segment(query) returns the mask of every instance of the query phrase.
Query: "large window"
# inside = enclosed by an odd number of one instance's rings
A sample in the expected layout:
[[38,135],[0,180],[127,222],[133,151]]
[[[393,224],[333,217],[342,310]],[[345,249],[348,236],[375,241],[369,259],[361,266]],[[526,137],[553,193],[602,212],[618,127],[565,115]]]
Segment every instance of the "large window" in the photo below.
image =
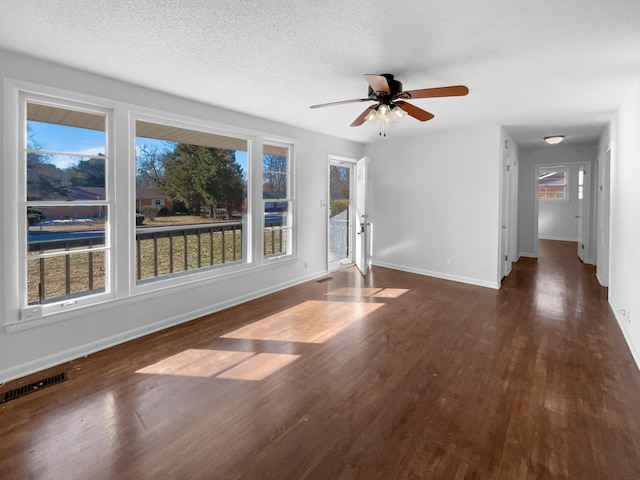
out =
[[136,120],[136,276],[138,283],[157,278],[208,268],[228,266],[246,262],[247,235],[243,233],[243,219],[247,209],[247,140],[147,121]]
[[107,173],[111,162],[108,144],[108,112],[83,108],[69,104],[50,103],[45,99],[24,97],[22,102],[24,118],[21,143],[24,177],[22,188],[22,215],[26,232],[24,245],[25,285],[23,307],[55,304],[62,306],[74,304],[82,297],[109,291],[109,245],[108,236],[110,213]]
[[3,257],[18,287],[15,303],[19,304],[20,318],[42,324],[36,317],[175,286],[257,268],[294,253],[294,209],[292,163],[292,145],[289,140],[271,140],[264,144],[261,133],[224,129],[206,120],[153,111],[106,100],[42,87],[40,93],[29,86],[15,89],[4,120],[13,123],[7,131],[13,131],[6,149],[17,162],[11,164],[3,181],[14,207],[10,209],[18,228]]
[[263,200],[264,222],[264,256],[268,258],[292,254],[293,206],[291,180],[290,146],[264,144],[263,152]]
[[542,167],[539,169],[538,184],[538,198],[546,200],[567,200],[568,198],[567,192],[568,180],[568,169],[563,167]]

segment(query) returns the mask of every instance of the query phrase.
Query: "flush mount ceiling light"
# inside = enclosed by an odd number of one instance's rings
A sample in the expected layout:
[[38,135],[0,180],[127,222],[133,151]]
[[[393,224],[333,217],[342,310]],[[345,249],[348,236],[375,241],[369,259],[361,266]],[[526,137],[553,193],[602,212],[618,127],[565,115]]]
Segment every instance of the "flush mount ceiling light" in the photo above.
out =
[[562,142],[565,136],[563,135],[552,135],[554,136],[550,136],[544,137],[545,142],[551,145],[556,145]]

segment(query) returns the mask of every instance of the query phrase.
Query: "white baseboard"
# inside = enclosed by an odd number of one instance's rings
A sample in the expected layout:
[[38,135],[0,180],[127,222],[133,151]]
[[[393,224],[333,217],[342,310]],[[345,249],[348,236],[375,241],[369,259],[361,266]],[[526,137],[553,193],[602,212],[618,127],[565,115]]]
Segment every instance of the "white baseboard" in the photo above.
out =
[[605,282],[604,281],[599,272],[596,271],[596,277],[598,281],[601,286],[608,287],[608,284]]
[[446,274],[439,272],[398,265],[377,261],[373,261],[372,264],[376,266],[423,275],[441,279],[448,280],[494,289],[499,289],[500,286],[498,282],[492,282],[463,276]]
[[518,255],[518,260],[520,257],[533,258],[539,258],[534,253],[524,252],[519,252]]
[[623,334],[624,338],[631,353],[638,369],[640,370],[640,354],[636,348],[631,337],[630,333],[628,329],[629,324],[623,320],[620,314],[620,310],[613,299],[610,296],[609,301],[609,305],[612,311]]
[[0,371],[0,382],[6,382],[48,369],[120,344],[205,316],[267,295],[326,275],[327,271],[322,271],[299,278],[293,281],[286,282],[258,291],[243,295],[199,309],[183,313],[179,315],[113,335],[96,341],[85,344],[22,364],[9,367]]

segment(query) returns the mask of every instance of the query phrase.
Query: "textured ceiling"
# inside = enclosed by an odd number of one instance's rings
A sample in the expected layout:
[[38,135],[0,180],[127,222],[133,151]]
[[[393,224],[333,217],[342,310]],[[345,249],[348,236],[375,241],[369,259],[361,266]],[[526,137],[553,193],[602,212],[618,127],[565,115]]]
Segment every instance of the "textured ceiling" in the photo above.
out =
[[414,104],[435,114],[435,119],[422,123],[408,117],[388,131],[394,137],[476,125],[504,125],[520,145],[539,144],[543,134],[566,133],[569,141],[597,138],[635,79],[640,78],[640,0],[482,0],[379,1],[371,0],[230,0],[103,0],[0,0],[0,48],[134,83],[192,99],[356,141],[367,142],[378,140],[378,128],[369,124],[354,128],[348,126],[367,104],[351,104],[310,111],[309,105],[366,96],[365,73],[392,73],[409,89],[465,84],[471,91],[467,97],[414,100]]

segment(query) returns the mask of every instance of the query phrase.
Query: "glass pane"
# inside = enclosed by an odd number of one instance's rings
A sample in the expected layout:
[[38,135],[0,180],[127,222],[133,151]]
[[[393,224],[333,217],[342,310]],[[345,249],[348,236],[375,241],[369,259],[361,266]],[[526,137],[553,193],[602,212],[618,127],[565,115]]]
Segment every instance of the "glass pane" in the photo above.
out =
[[265,145],[263,157],[263,199],[283,199],[288,197],[288,165],[287,152],[287,148]]
[[102,130],[97,130],[30,120],[27,121],[27,148],[31,150],[41,150],[53,152],[68,153],[78,153],[88,155],[96,155],[100,153],[105,154],[106,150],[106,138],[104,130],[104,117],[98,117],[102,119]]
[[556,200],[565,198],[565,187],[539,187],[539,199],[551,199]]
[[27,260],[27,279],[28,283],[27,294],[28,305],[41,304],[103,292],[105,288],[106,255],[104,251],[79,253],[43,258],[31,258]]
[[143,280],[242,260],[243,242],[242,219],[246,212],[248,162],[247,157],[247,140],[137,120],[136,125],[136,197],[137,251],[137,279]]
[[242,227],[230,224],[209,224],[169,229],[137,229],[136,261],[137,280],[142,281],[157,277],[242,261]]
[[329,232],[329,262],[332,263],[348,259],[351,257],[349,237],[349,213],[350,183],[351,167],[330,165],[330,209]]
[[36,150],[43,150],[68,153],[80,153],[92,155],[105,152],[106,140],[105,130],[106,116],[100,113],[82,111],[43,104],[27,102],[27,132],[28,148]]
[[[83,197],[90,196],[90,200],[105,199],[105,158],[106,150],[105,115],[27,102],[27,122],[26,126],[27,150],[27,201],[48,200],[73,200],[77,196]],[[76,191],[83,188],[95,189],[88,192]]]
[[47,155],[30,152],[27,156],[27,201],[85,200],[103,200],[107,197],[105,193],[106,179],[105,158],[98,156],[90,158],[55,155]]
[[72,205],[50,206],[35,206],[26,207],[26,212],[28,224],[28,254],[33,255],[78,249],[101,247],[105,246],[105,226],[107,218],[107,206],[78,206]]
[[285,255],[290,253],[288,250],[289,240],[291,233],[291,229],[285,228],[265,228],[264,233],[264,252],[265,256],[276,255]]
[[267,201],[265,204],[265,226],[270,227],[291,226],[289,211],[290,209],[289,202],[273,202]]
[[562,186],[566,185],[566,172],[545,172],[541,171],[539,179],[539,186]]

